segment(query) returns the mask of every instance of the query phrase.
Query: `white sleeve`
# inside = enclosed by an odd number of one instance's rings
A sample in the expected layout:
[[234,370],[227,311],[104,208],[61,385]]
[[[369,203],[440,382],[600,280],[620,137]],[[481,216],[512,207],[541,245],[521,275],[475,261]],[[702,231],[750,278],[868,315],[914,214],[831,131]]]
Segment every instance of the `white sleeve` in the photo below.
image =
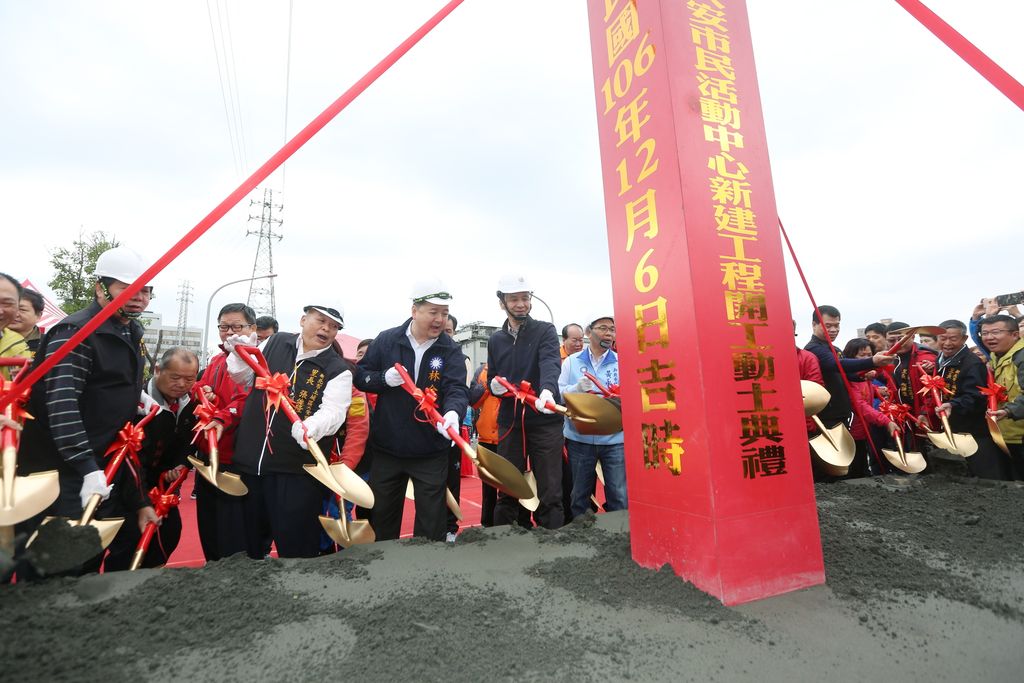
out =
[[[229,374],[233,381],[243,387],[253,386],[255,374],[251,367],[235,352],[227,353],[226,366]],[[259,350],[263,351],[266,345],[273,336],[272,335],[258,345]]]
[[317,441],[338,431],[344,422],[352,399],[352,374],[350,370],[346,370],[326,384],[319,408],[315,413],[303,421],[311,438]]
[[561,366],[560,374],[558,378],[558,385],[560,394],[571,393],[574,389],[574,383],[570,384],[571,366],[572,364],[571,357],[567,357],[563,362]]

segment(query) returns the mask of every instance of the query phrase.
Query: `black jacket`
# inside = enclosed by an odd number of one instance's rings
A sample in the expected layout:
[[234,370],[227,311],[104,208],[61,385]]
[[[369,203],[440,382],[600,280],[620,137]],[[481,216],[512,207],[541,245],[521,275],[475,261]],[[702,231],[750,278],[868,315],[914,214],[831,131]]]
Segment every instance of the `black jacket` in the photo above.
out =
[[[841,422],[847,422],[852,412],[852,405],[834,356],[829,344],[814,335],[804,348],[813,353],[818,358],[825,387],[831,395],[829,403],[817,416],[827,427],[832,427]],[[842,368],[852,382],[854,378],[853,374],[873,369],[874,365],[872,359],[849,359],[840,357]]]
[[[558,382],[561,366],[558,337],[553,324],[528,318],[519,327],[518,335],[512,336],[507,319],[502,328],[491,335],[488,345],[488,384],[496,376],[502,376],[512,384],[517,385],[524,380],[529,382],[534,393],[538,395],[545,389],[551,392],[556,403],[560,401]],[[550,420],[560,422],[563,418],[560,414],[546,415],[535,411],[532,406],[516,410],[516,402],[503,396],[498,415],[498,425],[506,429],[519,419],[516,414],[524,415],[526,424]]]
[[[291,437],[292,424],[281,410],[275,412],[268,439],[265,406],[265,391],[254,388],[246,399],[237,433],[232,463],[243,473],[258,474],[265,472],[288,473],[303,473],[302,465],[314,463],[313,457]],[[315,413],[321,405],[324,385],[351,368],[350,365],[332,348],[306,359],[296,368],[295,361],[298,354],[296,333],[277,333],[270,338],[263,350],[270,372],[294,376],[290,392],[300,419],[304,419]],[[333,433],[320,438],[318,445],[326,457],[330,452],[334,437]]]
[[[93,455],[92,464],[85,459],[67,463],[60,454],[50,432],[47,404],[47,380],[61,371],[61,363],[32,387],[28,409],[35,419],[27,421],[23,432],[19,458],[19,471],[25,473],[61,468],[73,469],[82,475],[104,467],[104,453],[125,423],[135,418],[143,385],[143,365],[141,351],[143,328],[137,321],[130,321],[127,326],[117,325],[109,318],[72,353],[84,352],[91,356],[90,373],[75,391],[78,398],[76,407],[80,414],[82,427]],[[42,338],[34,362],[37,367],[51,353],[50,342],[55,339],[66,339],[99,313],[101,306],[95,300],[92,305],[65,318],[50,328]]]
[[[384,373],[396,363],[401,363],[414,378],[415,353],[406,335],[411,318],[400,326],[383,331],[373,341],[357,367],[354,378],[354,385],[361,390],[378,395],[368,442],[373,447],[397,457],[417,458],[447,454],[450,440],[439,435],[433,423],[421,422],[423,415],[416,412],[417,403],[402,386],[389,387],[384,380]],[[433,387],[438,395],[438,409],[442,416],[449,411],[456,411],[461,421],[465,416],[468,405],[465,362],[461,347],[443,332],[424,354],[418,374],[417,386],[422,389]]]
[[943,396],[942,401],[951,403],[952,410],[949,420],[952,432],[962,432],[988,436],[988,428],[984,418],[987,408],[987,398],[980,392],[979,387],[987,386],[987,367],[971,350],[964,346],[959,352],[949,359],[943,359],[937,364],[939,374],[945,379],[947,388],[954,392],[952,396]]

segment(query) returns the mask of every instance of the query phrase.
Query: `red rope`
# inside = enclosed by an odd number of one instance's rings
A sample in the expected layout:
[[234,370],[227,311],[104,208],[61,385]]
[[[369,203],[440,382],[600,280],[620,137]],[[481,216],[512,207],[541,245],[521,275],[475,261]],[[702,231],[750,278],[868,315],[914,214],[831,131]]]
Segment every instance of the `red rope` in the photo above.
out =
[[0,411],[22,391],[26,391],[120,308],[176,258],[194,243],[243,198],[253,190],[373,83],[460,4],[464,0],[451,0],[440,10],[290,140],[225,199],[120,294],[109,303],[64,344],[30,373],[27,378],[13,386],[11,391],[0,395]]
[[918,0],[895,0],[901,6],[962,59],[1020,108],[1024,111],[1024,86],[940,17]]
[[[830,338],[827,345],[834,358],[845,388],[850,398],[851,407],[858,418],[863,424],[868,441],[875,459],[879,467],[880,475],[883,469],[881,458],[870,433],[870,426],[859,409],[856,401],[852,399],[853,388],[842,366],[838,353]],[[827,337],[829,333],[824,330],[824,321],[796,254],[780,217],[779,227],[795,266],[814,309],[816,318],[820,323]]]

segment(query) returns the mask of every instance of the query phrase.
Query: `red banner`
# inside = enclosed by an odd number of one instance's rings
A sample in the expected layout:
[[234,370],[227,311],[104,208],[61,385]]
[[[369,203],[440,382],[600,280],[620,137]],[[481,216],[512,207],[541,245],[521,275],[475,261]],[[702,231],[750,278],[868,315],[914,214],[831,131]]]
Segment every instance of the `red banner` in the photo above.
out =
[[743,1],[588,0],[620,361],[633,558],[652,569],[670,562],[676,573],[730,605],[824,582],[823,564],[782,251],[746,9]]

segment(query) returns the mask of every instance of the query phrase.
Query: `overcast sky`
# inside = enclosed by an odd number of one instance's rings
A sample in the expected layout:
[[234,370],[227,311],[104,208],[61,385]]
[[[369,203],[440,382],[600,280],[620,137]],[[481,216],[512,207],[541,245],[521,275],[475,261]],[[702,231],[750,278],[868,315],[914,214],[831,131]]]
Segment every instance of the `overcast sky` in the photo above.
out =
[[[558,326],[609,310],[611,296],[587,17],[583,0],[468,0],[267,182],[283,203],[283,240],[274,244],[278,317],[293,330],[305,303],[344,305],[348,332],[360,338],[401,323],[409,312],[408,290],[418,273],[441,273],[455,297],[452,310],[462,322],[502,320],[492,292],[502,271],[523,271],[554,311]],[[294,1],[291,20],[290,82],[285,106],[290,3],[229,0],[158,2],[36,2],[0,2],[0,191],[5,237],[0,269],[43,285],[51,276],[47,253],[85,232],[105,230],[153,261],[283,144],[290,137],[445,3],[441,0]],[[1024,114],[891,0],[748,0],[778,206],[818,300],[842,309],[845,334],[883,316],[923,324],[968,315],[979,297],[1024,289],[1020,260],[1024,214],[1017,200],[1024,177]],[[178,317],[177,288],[187,278],[195,286],[189,323],[201,326],[208,298],[218,285],[251,275],[257,245],[244,202],[158,277],[153,307],[173,326]],[[933,0],[926,3],[1018,79],[1024,81],[1024,51],[1019,47],[1024,4],[1016,0],[979,3]],[[225,53],[231,57],[245,154],[233,150],[222,86]],[[792,276],[790,295],[802,338],[808,332],[809,302]],[[245,298],[247,286],[237,285],[216,296],[212,307]]]

